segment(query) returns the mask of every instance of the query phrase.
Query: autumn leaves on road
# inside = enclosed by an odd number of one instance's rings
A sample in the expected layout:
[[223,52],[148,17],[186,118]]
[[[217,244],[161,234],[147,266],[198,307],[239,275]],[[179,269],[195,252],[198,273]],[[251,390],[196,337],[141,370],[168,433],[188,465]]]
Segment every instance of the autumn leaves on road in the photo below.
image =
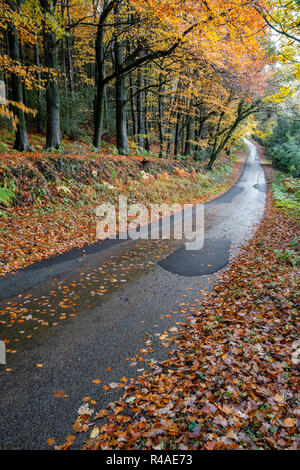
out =
[[[297,234],[297,227],[288,216],[274,206],[270,194],[265,218],[254,238],[248,243],[222,276],[219,283],[205,301],[196,307],[185,307],[184,311],[188,313],[184,327],[177,332],[176,349],[167,360],[155,367],[151,375],[141,376],[126,387],[123,397],[100,411],[86,407],[78,411],[79,415],[73,426],[74,434],[70,434],[65,443],[58,445],[59,449],[68,449],[79,434],[86,433],[85,449],[175,449],[179,450],[194,449],[297,449],[297,425],[300,415],[297,387],[297,367],[299,363],[299,344],[297,333],[297,308],[296,274],[291,263],[277,259],[276,249],[292,243]],[[52,439],[49,444],[56,445]]]

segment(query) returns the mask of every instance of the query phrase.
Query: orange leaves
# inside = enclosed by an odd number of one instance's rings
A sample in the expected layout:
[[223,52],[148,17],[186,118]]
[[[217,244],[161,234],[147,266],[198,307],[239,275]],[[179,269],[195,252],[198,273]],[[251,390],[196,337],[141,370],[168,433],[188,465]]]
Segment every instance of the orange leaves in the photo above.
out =
[[58,390],[54,392],[55,399],[56,398],[65,398],[69,396],[65,394],[64,390]]
[[58,450],[67,450],[71,447],[74,442],[75,438],[75,435],[69,435],[66,439],[65,443],[61,446],[58,446]]
[[184,177],[190,177],[190,174],[187,172],[181,169],[176,167],[174,170],[174,171],[177,176]]
[[104,409],[102,410],[97,413],[96,414],[94,418],[95,420],[100,419],[104,417],[108,416],[109,412],[108,410]]
[[284,426],[287,428],[291,428],[295,427],[296,423],[295,419],[291,418],[288,418],[284,420]]
[[52,437],[51,437],[47,440],[47,444],[50,446],[53,446],[55,443],[55,439]]

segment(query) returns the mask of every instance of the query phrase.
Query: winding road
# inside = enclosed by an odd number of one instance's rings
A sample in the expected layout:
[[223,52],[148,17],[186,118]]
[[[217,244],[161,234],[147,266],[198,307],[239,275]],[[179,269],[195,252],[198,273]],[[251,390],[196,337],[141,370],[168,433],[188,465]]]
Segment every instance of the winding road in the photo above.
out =
[[[76,418],[78,408],[83,404],[82,397],[89,396],[96,401],[95,409],[99,409],[118,398],[123,391],[116,388],[104,391],[101,385],[119,383],[122,377],[135,377],[149,370],[149,364],[165,359],[172,344],[163,333],[168,331],[170,336],[176,333],[177,323],[184,321],[185,315],[192,315],[203,296],[217,282],[218,274],[238,251],[239,245],[249,239],[263,215],[266,195],[266,183],[256,147],[248,140],[249,155],[242,176],[234,187],[221,197],[205,204],[205,241],[203,249],[196,251],[186,251],[182,241],[176,240],[113,240],[71,252],[32,266],[13,276],[0,280],[0,339],[9,339],[6,366],[0,366],[0,449],[47,449],[46,440],[52,436],[61,444],[72,431],[72,424]],[[63,390],[66,397],[56,398],[54,394],[58,390]],[[101,379],[101,384],[92,383],[96,379]]]

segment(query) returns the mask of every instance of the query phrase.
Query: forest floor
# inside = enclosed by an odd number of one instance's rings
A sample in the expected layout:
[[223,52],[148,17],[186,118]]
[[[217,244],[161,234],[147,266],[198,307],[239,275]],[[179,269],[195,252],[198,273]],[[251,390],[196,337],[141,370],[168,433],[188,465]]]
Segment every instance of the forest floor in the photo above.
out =
[[109,202],[118,205],[118,197],[122,195],[128,197],[128,204],[141,203],[147,205],[165,203],[173,204],[202,203],[221,195],[234,185],[242,171],[247,152],[242,148],[238,149],[233,158],[222,156],[212,172],[207,172],[191,158],[184,160],[160,159],[151,154],[147,156],[119,156],[111,154],[109,148],[103,149],[100,154],[90,151],[88,144],[63,141],[63,149],[54,153],[43,152],[43,137],[36,135],[29,136],[35,152],[22,153],[10,150],[11,144],[11,136],[4,133],[1,137],[0,172],[0,276],[4,276],[37,262],[79,247],[97,242],[95,209],[100,203]]
[[122,398],[97,412],[93,419],[89,414],[89,405],[94,403],[90,397],[85,397],[82,412],[73,426],[73,432],[63,445],[57,446],[53,438],[49,438],[48,444],[61,450],[71,447],[78,433],[88,433],[83,449],[145,449],[166,450],[205,449],[299,449],[299,438],[296,433],[300,423],[300,397],[297,371],[300,347],[297,331],[298,326],[297,295],[297,253],[298,227],[294,211],[279,207],[271,187],[275,174],[269,164],[265,164],[266,176],[269,189],[265,215],[253,238],[247,243],[221,276],[213,291],[207,294],[206,299],[196,308],[185,305],[186,321],[172,340],[176,342],[176,349],[164,363],[153,365],[153,373],[129,382],[125,376],[122,380],[129,383]]

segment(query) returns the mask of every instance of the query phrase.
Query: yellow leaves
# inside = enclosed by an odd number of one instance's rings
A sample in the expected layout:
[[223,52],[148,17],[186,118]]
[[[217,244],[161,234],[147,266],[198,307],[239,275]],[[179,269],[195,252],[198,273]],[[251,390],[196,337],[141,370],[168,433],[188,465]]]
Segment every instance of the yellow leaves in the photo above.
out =
[[35,365],[37,366],[36,367],[40,368],[44,367],[44,365],[40,363],[39,363]]
[[258,399],[256,395],[251,391],[250,394],[253,399],[253,400],[257,401]]
[[273,102],[277,103],[284,102],[287,97],[288,96],[293,94],[296,90],[296,88],[291,88],[286,86],[282,86],[279,91],[265,98],[265,102],[268,103]]
[[90,434],[90,436],[92,439],[97,437],[99,434],[99,429],[98,427],[94,427]]

